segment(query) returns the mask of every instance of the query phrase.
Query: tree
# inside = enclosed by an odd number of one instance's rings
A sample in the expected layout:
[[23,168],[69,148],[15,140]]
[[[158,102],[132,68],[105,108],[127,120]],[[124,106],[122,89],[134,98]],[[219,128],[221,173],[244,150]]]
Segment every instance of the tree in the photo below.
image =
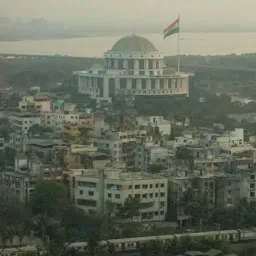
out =
[[65,185],[62,184],[54,181],[41,181],[36,184],[36,185],[31,201],[32,211],[33,209],[34,214],[44,214],[50,217],[54,217],[59,218],[61,214],[67,205],[67,191]]
[[18,236],[21,243],[22,238],[29,233],[28,231],[29,229],[30,211],[22,204],[14,200],[6,201],[1,198],[0,203],[0,234],[2,247],[1,252],[3,250],[6,243],[12,243],[13,238],[14,236]]
[[140,206],[140,199],[136,198],[128,197],[125,201],[124,203],[125,204],[120,207],[118,212],[117,215],[120,219],[125,220],[132,221],[134,217],[138,217],[140,214],[139,210]]
[[166,247],[165,249],[163,242],[158,240],[152,240],[154,241],[150,241],[143,244],[140,249],[141,256],[159,256],[164,255]]

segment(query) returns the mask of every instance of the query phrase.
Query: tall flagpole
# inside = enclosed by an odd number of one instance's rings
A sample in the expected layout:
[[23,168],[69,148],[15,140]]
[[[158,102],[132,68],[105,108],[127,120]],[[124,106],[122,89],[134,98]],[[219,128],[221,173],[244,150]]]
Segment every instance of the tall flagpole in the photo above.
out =
[[179,74],[180,70],[180,13],[178,17],[179,25],[178,23],[179,29],[178,35],[177,40],[178,40],[177,44],[178,44],[177,46],[178,50],[177,48],[178,53],[178,57],[177,55],[178,61],[178,66],[177,70]]

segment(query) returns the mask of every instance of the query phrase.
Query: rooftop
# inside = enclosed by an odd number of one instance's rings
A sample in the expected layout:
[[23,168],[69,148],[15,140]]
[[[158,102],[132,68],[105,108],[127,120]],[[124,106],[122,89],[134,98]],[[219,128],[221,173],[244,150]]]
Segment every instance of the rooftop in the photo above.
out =
[[39,114],[35,113],[27,112],[16,112],[11,114],[14,115],[12,116],[27,118],[36,117],[40,117]]
[[[125,170],[121,169],[109,168],[105,168],[104,171],[104,175],[105,175],[107,179],[120,180],[126,181],[137,180],[144,180],[161,179],[165,179],[167,178],[160,175],[141,172],[129,172]],[[82,176],[87,177],[95,178],[99,178],[101,173],[95,170],[84,170]]]

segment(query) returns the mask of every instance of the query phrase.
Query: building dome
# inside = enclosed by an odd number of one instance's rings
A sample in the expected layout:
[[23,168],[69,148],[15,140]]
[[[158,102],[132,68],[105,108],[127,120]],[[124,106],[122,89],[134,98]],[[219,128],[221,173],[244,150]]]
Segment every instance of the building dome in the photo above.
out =
[[135,52],[145,52],[143,53],[149,52],[153,52],[157,51],[157,50],[153,44],[147,39],[143,37],[134,35],[130,35],[122,38],[116,42],[112,48],[112,51],[119,52],[130,52],[128,53]]

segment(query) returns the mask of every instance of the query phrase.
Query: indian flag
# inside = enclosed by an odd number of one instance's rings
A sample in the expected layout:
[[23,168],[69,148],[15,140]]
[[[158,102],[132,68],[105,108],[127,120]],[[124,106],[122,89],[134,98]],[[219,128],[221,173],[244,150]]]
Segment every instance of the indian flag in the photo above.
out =
[[179,18],[177,19],[163,31],[164,38],[166,38],[166,37],[176,33],[179,33]]

